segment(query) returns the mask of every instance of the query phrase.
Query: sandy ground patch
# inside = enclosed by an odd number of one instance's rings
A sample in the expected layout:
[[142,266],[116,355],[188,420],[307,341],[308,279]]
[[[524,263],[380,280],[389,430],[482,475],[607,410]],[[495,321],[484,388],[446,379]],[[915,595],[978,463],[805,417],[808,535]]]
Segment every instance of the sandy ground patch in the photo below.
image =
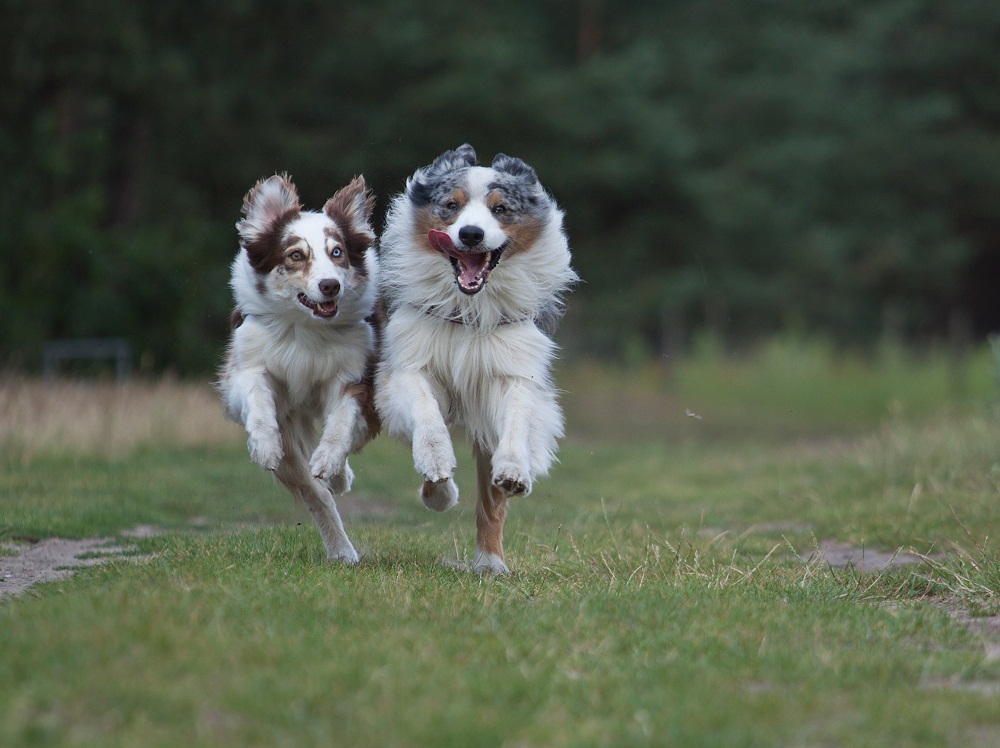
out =
[[76,568],[99,564],[135,551],[132,547],[116,545],[114,538],[95,538],[76,540],[57,538],[48,538],[26,543],[3,543],[5,554],[0,556],[0,597],[20,594],[36,583],[61,580],[71,575]]
[[870,572],[881,571],[887,568],[919,563],[923,560],[917,556],[899,551],[890,552],[867,547],[859,547],[833,540],[826,540],[819,543],[818,555],[822,561],[835,568],[844,568],[851,566],[861,572]]
[[[55,581],[69,577],[77,568],[98,564],[136,552],[136,548],[126,544],[116,544],[116,539],[106,537],[75,540],[59,538],[28,539],[23,542],[0,542],[0,599],[22,593],[36,583]],[[389,518],[398,512],[398,507],[392,502],[351,494],[337,497],[337,504],[343,518],[362,517]],[[148,538],[163,533],[165,529],[149,524],[141,524],[120,533],[123,538]],[[209,524],[208,518],[194,517],[190,521],[191,530],[205,530]],[[229,529],[242,529],[261,525],[257,523],[233,524]]]

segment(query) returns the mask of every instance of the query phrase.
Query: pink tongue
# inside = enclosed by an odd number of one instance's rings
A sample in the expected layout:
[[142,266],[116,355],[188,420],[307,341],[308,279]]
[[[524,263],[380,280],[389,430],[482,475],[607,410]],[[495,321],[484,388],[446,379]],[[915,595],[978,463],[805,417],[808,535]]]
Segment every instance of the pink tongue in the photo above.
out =
[[477,283],[476,275],[486,266],[488,260],[488,253],[479,253],[461,252],[456,249],[449,235],[445,232],[432,229],[428,231],[428,241],[435,249],[456,259],[459,265],[459,280],[465,287],[470,287]]
[[445,254],[454,255],[454,245],[449,235],[445,232],[432,229],[428,231],[428,241],[437,250]]
[[485,252],[481,254],[472,254],[459,258],[460,276],[461,282],[467,287],[472,287],[477,281],[476,275],[481,272],[486,265],[488,260],[488,256]]

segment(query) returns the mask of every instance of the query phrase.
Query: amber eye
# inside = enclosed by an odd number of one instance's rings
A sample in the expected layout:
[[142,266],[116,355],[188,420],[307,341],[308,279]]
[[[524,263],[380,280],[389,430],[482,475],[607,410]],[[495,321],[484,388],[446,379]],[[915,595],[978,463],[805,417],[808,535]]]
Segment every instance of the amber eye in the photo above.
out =
[[340,257],[342,254],[342,249],[338,246],[334,247],[331,251],[331,256],[335,258]]
[[507,206],[501,203],[495,205],[492,210],[494,214],[499,215],[506,214],[509,210]]
[[303,252],[299,250],[295,250],[288,255],[290,260],[298,262],[304,260],[305,256]]
[[452,200],[447,202],[444,206],[447,211],[452,212],[457,211],[459,207],[457,201]]

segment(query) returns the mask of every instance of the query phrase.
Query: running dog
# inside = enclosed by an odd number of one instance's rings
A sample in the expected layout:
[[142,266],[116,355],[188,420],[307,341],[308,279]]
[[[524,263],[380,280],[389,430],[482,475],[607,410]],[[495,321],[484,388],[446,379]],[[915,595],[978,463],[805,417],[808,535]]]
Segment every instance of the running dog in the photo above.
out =
[[380,428],[371,391],[381,328],[376,310],[378,266],[370,220],[375,201],[359,176],[327,201],[322,211],[303,210],[294,185],[286,174],[259,181],[244,197],[243,218],[237,225],[241,248],[232,265],[231,284],[237,304],[231,318],[232,335],[219,384],[228,417],[246,427],[250,458],[273,475],[304,503],[317,524],[329,558],[355,564],[360,559],[346,533],[333,496],[350,490],[354,477],[347,458],[377,434]]
[[549,368],[556,350],[551,336],[563,313],[563,295],[576,280],[563,227],[563,213],[541,185],[534,170],[519,159],[499,153],[489,167],[479,166],[472,146],[463,145],[438,157],[430,166],[418,169],[391,203],[380,243],[381,283],[388,314],[381,360],[376,377],[376,406],[387,430],[411,442],[415,469],[424,477],[420,495],[427,508],[441,512],[457,504],[456,460],[448,426],[462,426],[470,438],[477,465],[477,538],[473,566],[475,572],[509,573],[501,541],[509,497],[530,494],[534,480],[548,472],[563,432],[563,418]]

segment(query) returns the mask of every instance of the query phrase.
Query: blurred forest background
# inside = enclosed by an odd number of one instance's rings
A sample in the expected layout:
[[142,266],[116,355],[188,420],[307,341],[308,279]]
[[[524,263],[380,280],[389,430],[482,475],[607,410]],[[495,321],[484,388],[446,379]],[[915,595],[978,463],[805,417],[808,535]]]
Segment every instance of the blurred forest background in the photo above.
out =
[[292,172],[307,206],[315,207],[359,172],[377,192],[379,217],[408,174],[446,149],[470,141],[485,161],[501,150],[529,161],[565,209],[575,264],[586,282],[575,292],[560,340],[571,355],[634,358],[682,351],[703,330],[734,346],[788,330],[863,349],[887,338],[912,344],[984,336],[1000,327],[1000,3],[978,0],[509,0],[501,4],[474,2],[189,0],[185,2],[0,0],[0,365],[36,371],[45,340],[70,337],[119,336],[129,338],[145,372],[209,373],[221,357],[231,299],[227,283],[243,193],[259,178],[281,170]]

